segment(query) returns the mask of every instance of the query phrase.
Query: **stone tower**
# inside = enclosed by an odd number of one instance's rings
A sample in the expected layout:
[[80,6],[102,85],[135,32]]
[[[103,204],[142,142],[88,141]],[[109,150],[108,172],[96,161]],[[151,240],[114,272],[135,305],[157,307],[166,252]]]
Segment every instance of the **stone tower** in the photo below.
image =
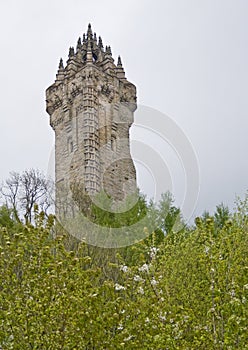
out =
[[115,200],[119,201],[136,190],[136,171],[130,154],[129,139],[129,129],[133,122],[133,113],[136,108],[136,87],[126,79],[120,56],[116,65],[112,56],[110,45],[104,49],[101,37],[97,38],[96,34],[92,32],[90,23],[87,32],[83,37],[78,39],[76,49],[70,46],[68,59],[65,66],[61,58],[55,82],[46,91],[46,109],[50,117],[50,124],[55,132],[55,180],[57,197],[60,189],[68,192],[74,184],[80,184],[80,188],[87,194],[93,195],[103,190]]

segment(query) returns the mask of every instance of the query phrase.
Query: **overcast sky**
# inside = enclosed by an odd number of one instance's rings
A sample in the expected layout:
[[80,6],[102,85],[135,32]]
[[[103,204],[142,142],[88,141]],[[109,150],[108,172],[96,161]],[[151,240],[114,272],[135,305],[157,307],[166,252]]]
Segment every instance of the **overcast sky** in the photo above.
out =
[[[137,86],[138,103],[151,107],[170,117],[183,132],[191,143],[197,155],[200,172],[200,191],[196,209],[196,215],[206,209],[211,211],[222,201],[232,207],[236,195],[243,196],[248,188],[248,172],[247,155],[248,143],[247,92],[248,72],[247,68],[248,56],[248,2],[244,0],[130,0],[121,1],[45,0],[40,1],[22,0],[9,0],[1,3],[0,23],[1,68],[0,73],[1,81],[0,154],[1,158],[0,173],[0,180],[6,178],[10,171],[21,171],[31,167],[39,168],[47,172],[50,154],[54,143],[54,137],[45,108],[45,89],[53,83],[60,57],[67,59],[68,50],[86,30],[90,21],[94,32],[103,37],[103,43],[111,46],[114,58],[121,54],[127,78]],[[141,175],[139,170],[138,180],[144,188],[146,172]],[[132,135],[135,139],[135,128]]]

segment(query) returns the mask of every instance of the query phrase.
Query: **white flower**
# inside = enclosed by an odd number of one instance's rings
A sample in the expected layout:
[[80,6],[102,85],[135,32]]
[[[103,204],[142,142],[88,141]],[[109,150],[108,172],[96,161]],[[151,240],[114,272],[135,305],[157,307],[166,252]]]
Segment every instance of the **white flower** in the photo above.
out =
[[134,336],[130,335],[128,337],[124,339],[124,341],[128,341],[132,339],[133,337]]
[[140,272],[148,272],[149,270],[149,265],[147,264],[143,264],[139,269]]
[[210,248],[207,246],[205,246],[205,250],[204,248],[206,254],[208,254]]
[[159,317],[161,321],[166,321],[166,313],[167,315],[166,311],[164,314],[160,313]]
[[124,265],[121,265],[120,268],[121,271],[125,273],[128,271],[128,266]]
[[153,258],[154,258],[159,250],[159,249],[155,247],[151,247],[150,250],[150,257]]
[[151,281],[151,285],[154,286],[158,283],[155,279],[154,276]]
[[116,291],[125,290],[126,288],[125,287],[121,285],[116,283],[115,285],[115,289]]
[[133,279],[135,282],[143,282],[144,281],[139,275],[135,275]]
[[144,289],[140,286],[137,291],[138,291],[138,293],[143,295],[144,293]]
[[116,328],[119,330],[123,330],[123,325],[122,324],[118,324],[120,325]]
[[242,287],[244,287],[244,289],[248,289],[248,284],[246,284]]
[[150,322],[150,319],[147,317],[146,316],[145,322],[148,323]]

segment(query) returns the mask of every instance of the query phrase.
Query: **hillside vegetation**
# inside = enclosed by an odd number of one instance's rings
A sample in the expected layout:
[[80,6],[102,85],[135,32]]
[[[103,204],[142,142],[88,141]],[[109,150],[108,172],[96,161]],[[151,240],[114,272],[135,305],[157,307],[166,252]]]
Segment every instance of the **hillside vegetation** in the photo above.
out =
[[202,217],[196,218],[194,227],[183,226],[175,232],[170,224],[176,211],[171,202],[165,213],[163,204],[154,211],[158,222],[158,229],[153,232],[147,232],[147,238],[131,246],[117,249],[107,249],[90,246],[71,237],[54,223],[54,216],[46,216],[35,204],[33,223],[16,221],[11,209],[3,206],[0,211],[0,349],[6,350],[47,349],[114,349],[150,349],[248,349],[248,332],[247,328],[248,310],[247,304],[248,296],[248,209],[247,200],[238,202],[236,211],[231,215],[224,206],[218,206],[214,216],[205,213]]

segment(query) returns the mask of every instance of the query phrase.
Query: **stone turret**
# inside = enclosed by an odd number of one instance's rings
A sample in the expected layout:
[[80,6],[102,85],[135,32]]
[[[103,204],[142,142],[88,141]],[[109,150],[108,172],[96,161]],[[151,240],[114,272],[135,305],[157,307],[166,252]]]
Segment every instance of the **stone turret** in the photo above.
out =
[[115,65],[110,46],[103,47],[102,37],[97,38],[89,23],[87,33],[78,39],[76,49],[70,47],[67,63],[65,67],[61,58],[55,82],[46,91],[46,109],[50,117],[50,124],[55,132],[55,178],[57,194],[60,186],[69,190],[74,183],[79,183],[86,193],[92,195],[103,190],[117,201],[123,199],[128,194],[136,190],[136,171],[130,154],[129,141],[129,129],[133,122],[133,113],[136,108],[136,87],[126,79],[125,74],[120,57]]

